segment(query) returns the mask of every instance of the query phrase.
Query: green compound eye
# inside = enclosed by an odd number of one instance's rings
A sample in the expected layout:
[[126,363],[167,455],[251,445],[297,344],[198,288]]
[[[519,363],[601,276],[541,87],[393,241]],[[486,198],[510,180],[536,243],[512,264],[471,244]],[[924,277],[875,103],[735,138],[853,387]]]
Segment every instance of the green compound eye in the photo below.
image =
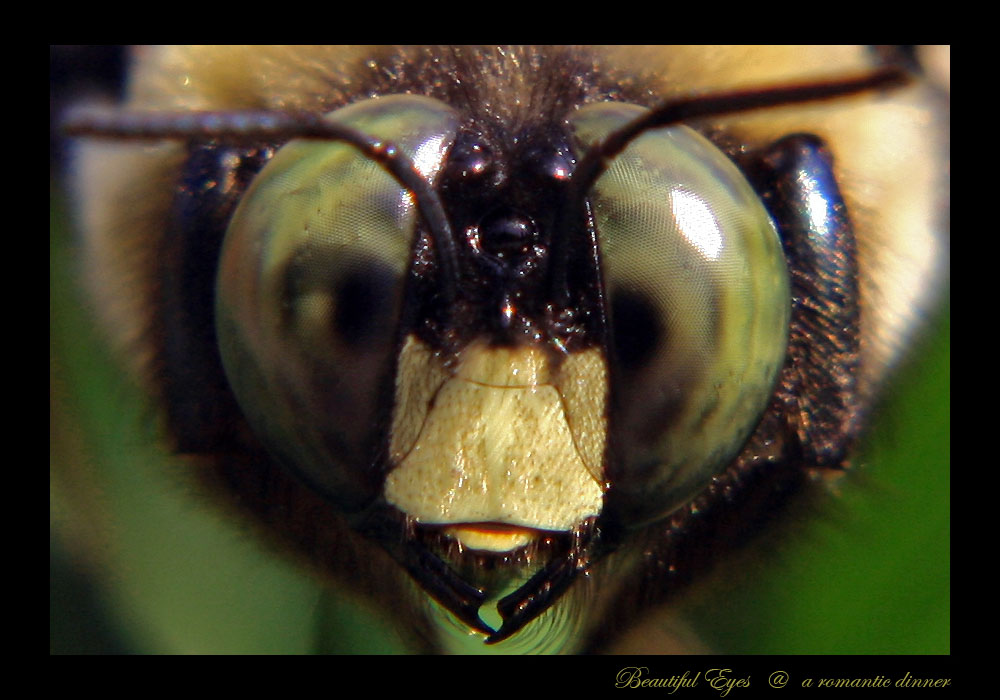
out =
[[[250,423],[273,453],[342,508],[358,509],[377,490],[377,475],[371,474],[369,451],[379,426],[381,398],[396,347],[402,297],[413,248],[417,211],[411,195],[379,164],[349,145],[334,141],[293,141],[282,147],[256,177],[232,219],[225,238],[217,283],[216,322],[227,377]],[[363,101],[335,111],[328,118],[399,146],[426,179],[433,181],[454,139],[458,120],[451,107],[430,98],[403,95]]]
[[[709,141],[688,127],[679,126],[647,132],[634,140],[594,184],[590,199],[597,231],[612,338],[612,455],[609,467],[613,497],[625,523],[637,525],[663,517],[693,497],[733,460],[763,414],[786,355],[790,306],[788,273],[777,231],[755,191],[733,163]],[[640,106],[601,102],[581,108],[569,119],[581,151],[646,112]]]

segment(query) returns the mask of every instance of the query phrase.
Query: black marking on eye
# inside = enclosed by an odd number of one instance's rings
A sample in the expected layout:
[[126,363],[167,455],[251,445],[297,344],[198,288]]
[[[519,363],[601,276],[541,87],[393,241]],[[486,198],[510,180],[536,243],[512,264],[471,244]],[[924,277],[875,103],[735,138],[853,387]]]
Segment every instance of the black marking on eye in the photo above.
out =
[[365,265],[354,268],[340,280],[335,293],[335,309],[332,321],[335,334],[339,340],[352,347],[363,347],[382,341],[391,330],[392,320],[385,311],[395,306],[393,297],[398,285],[397,277],[390,268],[375,261],[370,261]]
[[613,340],[616,357],[621,368],[627,371],[635,371],[642,368],[652,357],[661,343],[664,329],[659,319],[659,312],[652,302],[642,295],[629,292],[618,292],[613,295],[611,304],[612,308]]

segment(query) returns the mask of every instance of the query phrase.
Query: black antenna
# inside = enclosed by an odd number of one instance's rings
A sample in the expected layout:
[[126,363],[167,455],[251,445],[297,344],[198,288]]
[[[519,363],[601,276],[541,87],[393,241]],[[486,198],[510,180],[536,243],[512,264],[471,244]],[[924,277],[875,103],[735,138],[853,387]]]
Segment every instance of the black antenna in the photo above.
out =
[[442,289],[448,309],[456,299],[459,276],[458,255],[449,221],[440,198],[432,186],[417,169],[412,160],[394,144],[313,114],[268,111],[113,112],[78,109],[70,113],[62,128],[69,136],[132,141],[169,140],[197,141],[216,140],[231,143],[301,139],[345,142],[383,166],[412,195],[437,252],[436,258],[442,274]]
[[589,191],[610,164],[635,138],[652,129],[673,125],[697,118],[719,116],[761,109],[836,98],[879,89],[902,86],[909,81],[909,74],[899,67],[887,67],[855,76],[794,85],[717,93],[674,100],[664,103],[609,134],[589,148],[579,160],[569,181],[559,222],[561,229],[553,235],[553,257],[552,296],[558,305],[565,306],[568,302],[567,268],[570,248],[569,241],[576,220],[573,213],[581,211]]

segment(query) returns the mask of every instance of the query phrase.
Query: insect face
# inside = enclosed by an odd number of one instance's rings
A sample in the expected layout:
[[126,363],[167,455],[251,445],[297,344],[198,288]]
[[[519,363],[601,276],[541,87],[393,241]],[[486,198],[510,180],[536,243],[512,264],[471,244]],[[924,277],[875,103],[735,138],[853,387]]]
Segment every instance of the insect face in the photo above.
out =
[[[642,128],[614,149],[606,145],[674,94],[621,57],[587,50],[405,50],[356,64],[340,58],[337,87],[215,103],[207,91],[217,76],[195,77],[196,92],[173,95],[176,108],[237,110],[263,106],[293,118],[274,128],[268,116],[218,127],[208,118],[193,120],[187,146],[175,144],[178,121],[159,128],[148,118],[131,137],[166,139],[155,159],[135,149],[89,161],[104,167],[114,158],[178,185],[137,220],[163,253],[142,269],[144,310],[119,310],[151,342],[145,380],[165,407],[168,426],[180,451],[204,456],[215,479],[272,532],[339,579],[367,588],[378,580],[381,600],[426,635],[442,613],[501,646],[539,625],[548,648],[581,648],[607,634],[608,617],[624,596],[653,577],[672,585],[674,570],[765,514],[816,470],[843,466],[900,329],[860,314],[858,299],[878,289],[858,262],[871,259],[871,227],[896,227],[886,214],[851,220],[855,193],[836,176],[834,162],[867,162],[835,147],[829,113],[795,116],[779,101],[765,119],[708,112],[712,123]],[[94,250],[108,244],[130,214],[93,205]],[[186,54],[167,52],[145,64],[140,86]],[[879,102],[874,82],[846,101]],[[558,90],[541,89],[566,73],[581,79]],[[579,173],[593,153],[603,162],[586,178]],[[141,98],[133,106],[159,109],[172,101]],[[325,123],[349,131],[317,138]],[[933,191],[933,176],[912,179]],[[157,211],[166,229],[148,223]],[[407,171],[425,184],[406,185]]]

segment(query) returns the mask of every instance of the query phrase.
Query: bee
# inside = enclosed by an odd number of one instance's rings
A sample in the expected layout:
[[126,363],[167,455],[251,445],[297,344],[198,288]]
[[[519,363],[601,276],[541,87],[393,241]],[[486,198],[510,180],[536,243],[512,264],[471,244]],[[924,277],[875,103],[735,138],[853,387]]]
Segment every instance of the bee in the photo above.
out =
[[878,72],[888,53],[843,47],[543,47],[199,47],[142,49],[136,55],[127,110],[104,121],[75,123],[91,139],[76,162],[92,289],[138,380],[160,408],[171,445],[190,469],[271,539],[396,623],[411,649],[464,650],[470,641],[502,651],[605,651],[664,632],[661,611],[749,531],[765,530],[791,497],[846,467],[884,383],[942,283],[947,147],[941,136],[946,103],[930,81]]

